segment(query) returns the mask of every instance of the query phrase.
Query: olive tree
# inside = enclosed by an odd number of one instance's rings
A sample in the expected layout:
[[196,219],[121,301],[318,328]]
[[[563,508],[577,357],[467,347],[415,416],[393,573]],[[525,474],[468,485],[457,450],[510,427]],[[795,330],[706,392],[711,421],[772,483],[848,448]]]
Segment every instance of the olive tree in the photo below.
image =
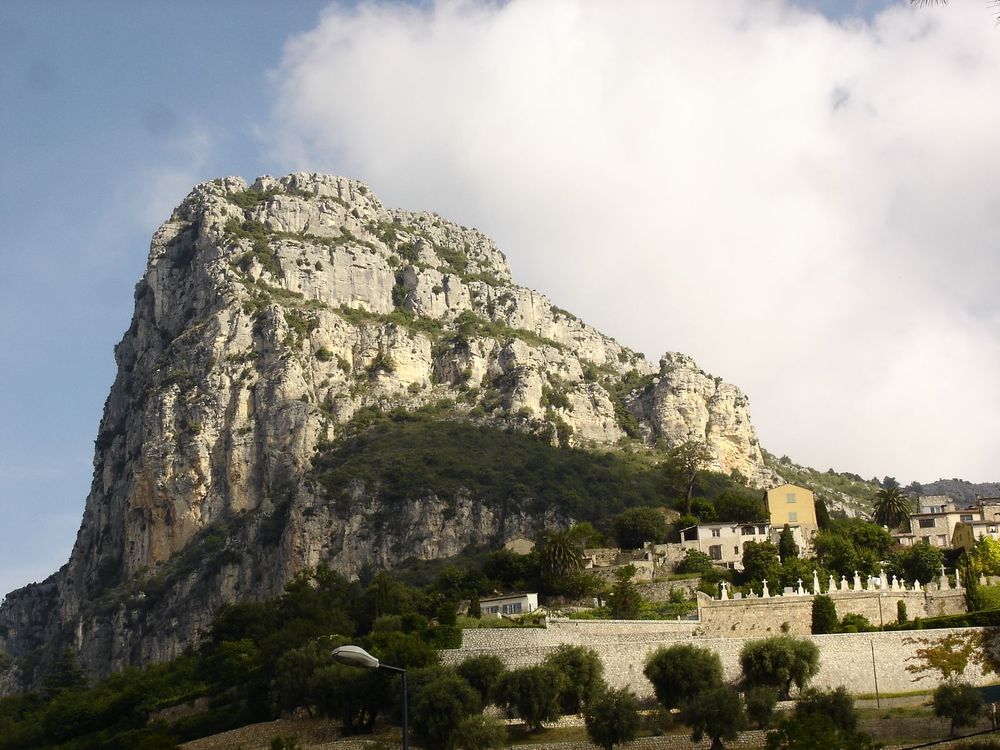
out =
[[635,738],[640,724],[639,707],[635,695],[627,689],[608,690],[600,694],[587,703],[584,712],[584,718],[588,736],[592,742],[607,750],[612,750],[615,746],[629,742]]
[[751,641],[745,644],[740,653],[740,662],[748,687],[760,685],[776,687],[783,699],[788,699],[793,684],[801,690],[805,685],[819,670],[819,650],[813,642],[785,636],[777,636],[765,639]]
[[559,696],[560,710],[565,714],[575,714],[580,712],[582,707],[605,688],[603,676],[604,666],[597,652],[586,647],[565,644],[560,646],[543,660],[543,664],[552,668],[561,674],[564,678]]
[[551,667],[541,665],[530,667],[525,667],[510,671],[503,677],[496,689],[496,702],[507,709],[509,713],[515,713],[522,718],[527,726],[533,730],[542,730],[542,721],[552,721],[558,718],[560,714],[559,697],[561,693],[564,679],[563,675]]
[[712,650],[687,644],[680,644],[659,649],[648,657],[643,673],[652,683],[657,700],[667,709],[681,707],[700,692],[720,686],[724,677],[719,656]]

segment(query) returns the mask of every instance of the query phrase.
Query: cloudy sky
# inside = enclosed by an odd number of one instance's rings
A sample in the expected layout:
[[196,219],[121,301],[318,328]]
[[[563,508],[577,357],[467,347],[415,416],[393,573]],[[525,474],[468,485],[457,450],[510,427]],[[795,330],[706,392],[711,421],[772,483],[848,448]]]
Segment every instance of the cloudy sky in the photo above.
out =
[[994,482],[1000,475],[1000,32],[983,0],[918,9],[890,0],[619,0],[531,0],[368,3],[36,2],[13,0],[0,7],[0,476],[0,594],[56,570],[68,557],[89,485],[94,436],[114,371],[113,348],[130,322],[133,286],[143,271],[150,234],[194,183],[223,175],[324,171],[362,178],[390,205],[431,210],[492,235],[509,257],[516,277],[655,361],[663,351],[678,350],[747,391],[763,446],[807,465],[922,482],[948,476]]

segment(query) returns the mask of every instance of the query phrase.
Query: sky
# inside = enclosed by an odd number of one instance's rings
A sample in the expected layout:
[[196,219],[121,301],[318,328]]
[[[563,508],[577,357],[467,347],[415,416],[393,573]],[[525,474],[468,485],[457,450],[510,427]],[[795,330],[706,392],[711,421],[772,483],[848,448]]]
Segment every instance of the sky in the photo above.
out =
[[1000,179],[1000,32],[985,2],[969,0],[918,9],[894,0],[619,0],[426,0],[422,2],[89,2],[8,0],[0,8],[0,588],[0,594],[49,575],[68,559],[90,484],[94,437],[115,370],[113,348],[127,329],[151,234],[195,183],[219,176],[327,172],[363,179],[389,205],[434,212],[493,236],[519,280],[656,362],[664,351],[682,351],[749,394],[753,421],[765,449],[814,467],[927,482],[942,477],[1000,480]]

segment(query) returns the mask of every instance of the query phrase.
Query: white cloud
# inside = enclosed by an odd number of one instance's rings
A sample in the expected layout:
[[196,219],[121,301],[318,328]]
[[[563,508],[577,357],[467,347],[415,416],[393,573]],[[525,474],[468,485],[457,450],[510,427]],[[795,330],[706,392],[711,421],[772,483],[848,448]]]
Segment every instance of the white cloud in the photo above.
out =
[[339,172],[367,180],[388,204],[432,210],[489,232],[507,253],[517,278],[655,359],[662,350],[681,349],[749,393],[764,446],[813,465],[927,481],[943,476],[996,479],[1000,441],[1000,297],[997,293],[1000,230],[1000,99],[992,95],[1000,81],[999,33],[976,2],[916,10],[903,3],[878,15],[872,23],[831,21],[778,0],[589,3],[585,0],[513,0],[508,3],[441,1],[428,8],[362,2],[355,10],[331,6],[316,29],[290,41],[274,81],[278,96],[270,135],[272,147],[296,168]]

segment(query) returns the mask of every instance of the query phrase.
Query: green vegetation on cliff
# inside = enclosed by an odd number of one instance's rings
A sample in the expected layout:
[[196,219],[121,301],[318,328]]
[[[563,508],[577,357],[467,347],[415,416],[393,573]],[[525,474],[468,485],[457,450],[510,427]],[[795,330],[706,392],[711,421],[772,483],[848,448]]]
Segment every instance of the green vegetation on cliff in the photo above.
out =
[[[364,432],[321,450],[314,460],[313,476],[331,500],[348,503],[349,488],[359,482],[385,500],[398,502],[432,494],[453,500],[463,493],[511,512],[524,511],[537,514],[552,509],[576,520],[600,521],[630,507],[673,505],[677,499],[672,482],[650,454],[558,448],[543,439],[514,430],[504,430],[468,422],[435,419],[415,413],[394,413],[388,416],[372,414],[379,421]],[[704,471],[699,477],[699,495],[716,496],[734,485],[727,477]]]

